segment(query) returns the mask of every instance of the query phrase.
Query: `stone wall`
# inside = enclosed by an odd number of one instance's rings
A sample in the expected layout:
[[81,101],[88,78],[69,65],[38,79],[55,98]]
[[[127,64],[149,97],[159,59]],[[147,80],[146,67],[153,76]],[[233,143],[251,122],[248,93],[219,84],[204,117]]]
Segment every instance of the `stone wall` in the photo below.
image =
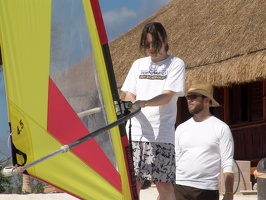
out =
[[[250,161],[240,161],[238,160],[236,161],[239,167],[240,171],[241,172],[237,172],[239,171],[237,166],[234,162],[234,192],[238,186],[238,188],[237,191],[238,194],[241,191],[248,190],[252,190],[252,185],[250,171]],[[225,190],[224,179],[222,172],[221,173],[219,177],[219,189],[220,195],[224,194]],[[239,185],[238,185],[238,181],[239,181]]]

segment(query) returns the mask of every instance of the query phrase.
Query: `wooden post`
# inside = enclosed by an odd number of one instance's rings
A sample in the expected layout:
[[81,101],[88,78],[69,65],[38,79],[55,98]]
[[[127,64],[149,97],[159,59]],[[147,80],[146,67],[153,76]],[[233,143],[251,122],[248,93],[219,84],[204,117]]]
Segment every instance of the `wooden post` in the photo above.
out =
[[32,179],[29,175],[23,174],[23,179],[22,192],[25,193],[31,193],[32,189]]

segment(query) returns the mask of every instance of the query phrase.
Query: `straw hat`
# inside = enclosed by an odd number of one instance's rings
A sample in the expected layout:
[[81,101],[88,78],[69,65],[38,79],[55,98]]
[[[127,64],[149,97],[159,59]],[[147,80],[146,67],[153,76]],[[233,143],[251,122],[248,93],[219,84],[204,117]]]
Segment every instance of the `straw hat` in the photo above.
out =
[[192,93],[196,93],[201,94],[205,96],[210,98],[211,100],[212,101],[210,106],[213,107],[217,107],[221,105],[213,98],[213,87],[210,83],[201,81],[196,81],[198,82],[193,82],[187,92],[187,94]]

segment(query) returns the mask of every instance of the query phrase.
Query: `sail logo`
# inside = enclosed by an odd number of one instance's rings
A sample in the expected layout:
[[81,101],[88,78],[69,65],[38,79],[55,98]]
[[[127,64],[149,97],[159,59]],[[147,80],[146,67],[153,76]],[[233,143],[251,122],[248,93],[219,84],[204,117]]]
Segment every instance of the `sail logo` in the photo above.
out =
[[21,120],[19,120],[19,125],[17,127],[17,133],[18,135],[21,134],[22,131],[24,127],[23,121]]

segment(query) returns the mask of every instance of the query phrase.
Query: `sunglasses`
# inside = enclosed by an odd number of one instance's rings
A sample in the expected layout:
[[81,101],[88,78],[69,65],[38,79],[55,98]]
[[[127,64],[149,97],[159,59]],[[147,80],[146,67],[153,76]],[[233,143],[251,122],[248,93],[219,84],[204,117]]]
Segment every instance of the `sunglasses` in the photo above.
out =
[[146,43],[145,46],[146,49],[150,49],[150,48],[152,45],[152,43]]
[[154,42],[146,42],[144,46],[146,49],[155,48],[159,47],[160,45],[160,43],[156,41],[152,41]]
[[190,100],[192,101],[198,98],[199,97],[206,97],[204,95],[200,95],[192,94],[193,95],[188,95],[184,97],[188,100]]

